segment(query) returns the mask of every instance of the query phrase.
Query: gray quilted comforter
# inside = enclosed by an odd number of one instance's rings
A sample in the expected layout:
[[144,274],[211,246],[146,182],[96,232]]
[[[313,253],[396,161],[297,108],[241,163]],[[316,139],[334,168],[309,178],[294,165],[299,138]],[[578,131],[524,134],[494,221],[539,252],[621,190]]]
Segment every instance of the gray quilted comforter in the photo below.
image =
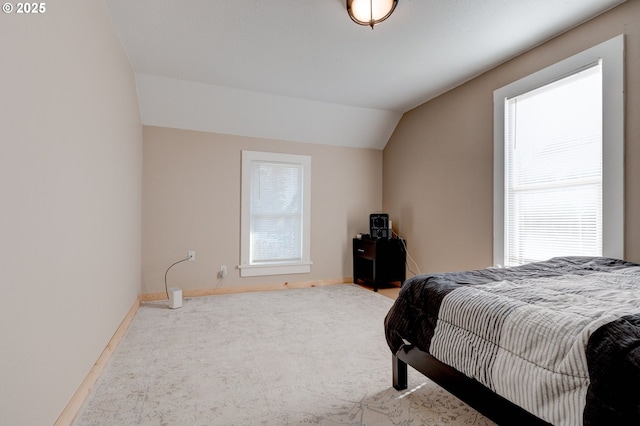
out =
[[411,344],[478,381],[502,396],[553,425],[640,425],[640,265],[615,259],[586,257],[562,257],[512,268],[480,270],[415,276],[405,282],[398,298],[385,319],[386,340],[394,354],[404,344]]

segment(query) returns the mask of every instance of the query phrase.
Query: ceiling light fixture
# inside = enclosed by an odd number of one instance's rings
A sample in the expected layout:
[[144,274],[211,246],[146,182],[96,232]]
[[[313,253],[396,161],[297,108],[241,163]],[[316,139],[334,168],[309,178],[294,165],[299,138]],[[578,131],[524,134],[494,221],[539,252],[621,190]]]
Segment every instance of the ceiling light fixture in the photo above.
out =
[[378,24],[388,18],[394,10],[397,4],[397,0],[347,0],[346,2],[348,13],[353,21],[360,25],[365,25],[369,26],[373,29],[374,25]]

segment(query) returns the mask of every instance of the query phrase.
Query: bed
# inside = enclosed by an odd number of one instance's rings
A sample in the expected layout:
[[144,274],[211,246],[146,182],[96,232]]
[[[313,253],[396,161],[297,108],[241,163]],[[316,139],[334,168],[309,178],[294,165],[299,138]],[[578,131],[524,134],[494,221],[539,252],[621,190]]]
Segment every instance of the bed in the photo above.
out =
[[602,257],[557,257],[549,260],[510,268],[489,268],[481,270],[415,276],[404,282],[399,295],[385,319],[385,332],[393,362],[393,386],[399,390],[407,388],[407,364],[421,372],[499,424],[538,425],[551,424],[561,426],[586,425],[640,425],[640,264]]

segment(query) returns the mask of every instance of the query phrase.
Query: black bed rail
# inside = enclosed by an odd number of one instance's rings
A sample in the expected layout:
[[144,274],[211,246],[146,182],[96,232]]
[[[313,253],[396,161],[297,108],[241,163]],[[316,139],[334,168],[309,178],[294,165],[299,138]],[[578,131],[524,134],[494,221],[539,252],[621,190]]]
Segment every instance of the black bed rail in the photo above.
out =
[[477,381],[467,376],[450,366],[441,362],[428,353],[422,351],[410,345],[403,345],[392,357],[393,387],[398,390],[407,389],[407,365],[411,366],[488,418],[500,425],[537,426],[550,426],[550,424],[504,398]]

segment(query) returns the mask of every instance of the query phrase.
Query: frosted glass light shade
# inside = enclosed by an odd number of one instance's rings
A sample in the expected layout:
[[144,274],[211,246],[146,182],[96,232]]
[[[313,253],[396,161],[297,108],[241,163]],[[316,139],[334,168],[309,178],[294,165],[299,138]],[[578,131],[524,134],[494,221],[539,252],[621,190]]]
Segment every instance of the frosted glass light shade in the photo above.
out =
[[347,8],[349,15],[353,21],[360,25],[366,25],[371,27],[385,20],[391,15],[397,4],[397,0],[347,0]]

